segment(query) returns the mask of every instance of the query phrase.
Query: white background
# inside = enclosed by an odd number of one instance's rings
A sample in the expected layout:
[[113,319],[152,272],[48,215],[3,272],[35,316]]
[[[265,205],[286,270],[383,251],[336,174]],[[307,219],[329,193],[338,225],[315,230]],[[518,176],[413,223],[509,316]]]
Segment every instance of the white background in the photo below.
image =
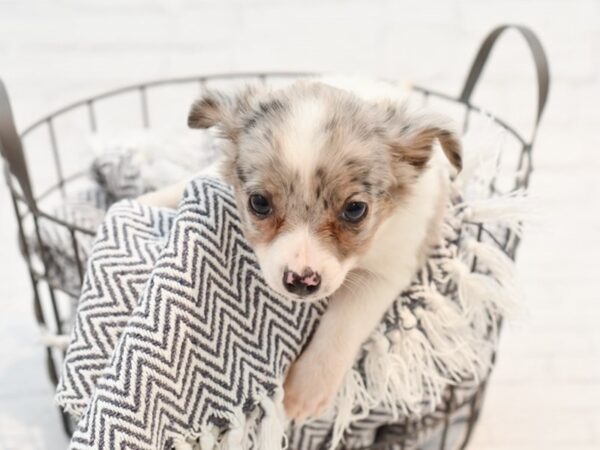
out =
[[[532,192],[539,200],[541,220],[526,236],[519,257],[519,268],[527,296],[526,313],[506,329],[482,417],[471,448],[491,450],[530,450],[545,449],[590,450],[600,448],[600,301],[598,253],[600,249],[600,111],[600,2],[591,0],[449,1],[304,0],[223,1],[61,0],[0,0],[0,74],[10,90],[17,122],[20,129],[40,115],[77,98],[131,82],[169,76],[254,69],[307,70],[344,72],[407,79],[456,95],[479,42],[490,28],[501,22],[526,23],[538,33],[548,51],[552,72],[551,95],[535,151],[535,168]],[[60,449],[66,445],[52,401],[52,390],[43,365],[43,351],[36,341],[38,335],[31,308],[31,295],[24,265],[17,250],[15,224],[4,184],[0,188],[0,449]],[[525,46],[514,33],[503,40],[477,94],[478,101],[525,130],[531,123],[535,103],[534,72]]]

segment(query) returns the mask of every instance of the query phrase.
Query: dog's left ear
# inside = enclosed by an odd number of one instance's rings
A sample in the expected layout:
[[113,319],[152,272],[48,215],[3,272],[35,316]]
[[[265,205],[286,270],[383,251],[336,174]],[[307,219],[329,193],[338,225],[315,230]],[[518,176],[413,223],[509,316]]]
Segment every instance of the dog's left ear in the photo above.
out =
[[401,161],[409,164],[418,170],[424,169],[432,156],[434,142],[438,140],[447,158],[457,171],[462,170],[462,145],[460,139],[451,122],[447,117],[425,112],[410,113],[403,107],[387,105],[385,119],[390,138],[390,144],[394,160]]

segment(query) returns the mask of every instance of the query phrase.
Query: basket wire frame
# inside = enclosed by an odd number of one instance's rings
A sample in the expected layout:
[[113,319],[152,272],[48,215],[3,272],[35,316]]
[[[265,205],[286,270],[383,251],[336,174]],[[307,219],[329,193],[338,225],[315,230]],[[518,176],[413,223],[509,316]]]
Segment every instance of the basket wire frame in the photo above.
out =
[[[39,119],[17,135],[6,90],[0,79],[0,152],[4,161],[4,171],[17,223],[18,243],[27,267],[33,294],[33,306],[36,322],[50,333],[59,335],[66,331],[60,313],[60,303],[78,298],[79,293],[57,284],[50,275],[45,243],[40,228],[40,220],[44,220],[68,232],[77,267],[78,280],[83,284],[85,265],[79,250],[78,237],[94,236],[95,230],[87,229],[65,220],[43,209],[43,201],[55,193],[66,201],[68,185],[90,174],[88,168],[65,175],[61,148],[54,122],[67,113],[82,109],[91,134],[101,129],[97,105],[105,100],[132,93],[138,97],[140,122],[143,128],[151,128],[151,102],[148,94],[157,88],[179,85],[196,85],[201,92],[208,88],[212,82],[251,82],[268,83],[274,80],[288,80],[313,75],[308,73],[290,72],[253,72],[249,73],[229,73],[164,79],[141,83],[116,89],[72,103]],[[425,105],[433,98],[463,106],[464,112],[462,124],[464,132],[468,131],[472,114],[484,114],[518,143],[520,148],[513,190],[523,189],[528,186],[532,168],[532,150],[549,91],[549,71],[545,53],[536,35],[528,28],[518,25],[501,25],[490,32],[481,45],[460,94],[453,96],[418,86],[412,88],[421,97]],[[508,29],[513,29],[523,36],[531,51],[536,68],[538,89],[537,111],[531,136],[526,138],[507,122],[472,103],[471,98],[487,60],[498,38]],[[39,194],[34,194],[22,142],[33,133],[46,129],[57,181]],[[454,396],[454,387],[450,387],[450,394],[440,408],[446,412],[443,421],[439,450],[446,450],[452,412],[467,405],[469,409],[467,428],[460,448],[466,448],[480,413],[487,382],[487,378],[480,385],[474,394],[459,404]],[[515,258],[520,239],[510,229],[506,232],[502,242],[481,224],[473,223],[479,241],[484,237],[494,239],[510,258]],[[63,352],[47,345],[45,353],[48,375],[55,385],[58,381]],[[33,224],[33,236],[42,264],[35,264],[26,229],[26,220]],[[370,446],[379,449],[389,448],[406,449],[406,441],[401,439]],[[68,416],[61,412],[65,431],[71,434],[72,424]],[[425,416],[418,421],[425,426],[429,418]],[[403,428],[408,429],[411,425],[407,417]],[[496,189],[494,179],[490,184],[490,192]],[[474,258],[471,268],[476,269],[477,262]]]

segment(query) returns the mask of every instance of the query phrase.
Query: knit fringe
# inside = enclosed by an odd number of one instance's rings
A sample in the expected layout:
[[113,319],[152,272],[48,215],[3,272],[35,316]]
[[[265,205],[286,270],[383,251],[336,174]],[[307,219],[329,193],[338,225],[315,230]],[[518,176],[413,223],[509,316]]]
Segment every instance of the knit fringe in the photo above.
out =
[[176,438],[173,445],[173,450],[246,450],[250,448],[264,450],[287,450],[287,436],[285,432],[288,425],[288,421],[283,408],[283,389],[279,386],[270,397],[266,392],[257,396],[257,405],[248,416],[240,408],[230,414],[225,414],[224,418],[231,424],[227,431],[219,430],[215,425],[206,425],[198,432],[191,432],[184,436]]
[[464,220],[471,222],[489,225],[501,225],[509,229],[518,235],[522,234],[523,222],[536,216],[532,209],[532,203],[525,191],[519,190],[504,195],[500,195],[482,200],[473,200],[468,203],[457,205],[456,208],[464,208]]
[[288,421],[283,408],[283,389],[278,388],[272,400],[268,397],[264,397],[261,402],[261,406],[264,412],[264,417],[260,424],[258,435],[258,449],[271,450],[283,450],[287,448],[287,442],[286,427]]

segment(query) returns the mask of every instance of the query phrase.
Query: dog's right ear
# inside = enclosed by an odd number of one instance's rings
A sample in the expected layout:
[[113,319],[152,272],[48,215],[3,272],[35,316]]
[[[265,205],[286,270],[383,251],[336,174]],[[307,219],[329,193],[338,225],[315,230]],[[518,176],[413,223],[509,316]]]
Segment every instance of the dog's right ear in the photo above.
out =
[[215,91],[207,91],[200,96],[192,105],[188,117],[188,125],[190,128],[203,129],[214,127],[218,127],[222,133],[226,138],[235,138],[237,135],[241,126],[242,116],[251,109],[251,103],[257,92],[256,87],[247,87],[243,91],[236,94],[231,94]]
[[206,92],[192,104],[188,117],[188,127],[196,129],[204,129],[212,127],[224,121],[231,102],[229,98],[223,94],[216,92]]

